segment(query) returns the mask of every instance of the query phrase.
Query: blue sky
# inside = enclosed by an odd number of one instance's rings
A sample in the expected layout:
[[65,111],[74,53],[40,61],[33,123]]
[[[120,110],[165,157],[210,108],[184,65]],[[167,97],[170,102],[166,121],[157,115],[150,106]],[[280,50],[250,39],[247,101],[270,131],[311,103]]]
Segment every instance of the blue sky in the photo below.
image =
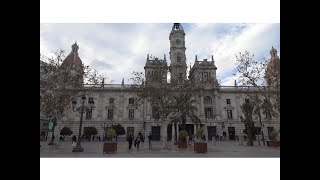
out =
[[[121,83],[122,78],[125,78],[125,83],[129,83],[128,79],[132,77],[132,71],[144,71],[144,66],[148,52],[154,56],[161,58],[166,54],[168,64],[170,64],[169,55],[169,36],[173,23],[114,23],[103,24],[95,23],[82,23],[78,24],[68,23],[61,23],[55,24],[51,23],[49,24],[40,24],[40,52],[45,55],[51,57],[51,52],[58,49],[64,49],[67,55],[70,53],[72,44],[76,41],[79,46],[79,55],[83,62],[94,67],[101,73],[107,74],[110,83]],[[199,60],[210,58],[213,53],[217,71],[217,77],[221,82],[222,85],[233,85],[235,78],[232,74],[235,67],[235,54],[247,50],[254,54],[256,58],[260,59],[264,57],[269,58],[270,56],[269,52],[272,46],[278,50],[278,56],[280,57],[280,23],[268,24],[233,24],[223,23],[215,24],[211,23],[207,24],[182,23],[186,36],[186,49],[187,65],[193,64],[196,54]]]

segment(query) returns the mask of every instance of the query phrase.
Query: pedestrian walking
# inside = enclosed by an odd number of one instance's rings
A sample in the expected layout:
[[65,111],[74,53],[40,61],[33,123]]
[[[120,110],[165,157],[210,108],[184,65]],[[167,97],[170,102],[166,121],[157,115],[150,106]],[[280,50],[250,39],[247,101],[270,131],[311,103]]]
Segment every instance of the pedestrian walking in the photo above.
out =
[[143,149],[144,147],[144,139],[145,139],[143,135],[141,134],[140,138],[141,136],[140,141],[140,149]]
[[149,149],[152,149],[152,134],[150,133],[148,137],[149,145]]
[[139,149],[140,141],[140,137],[139,134],[135,140],[135,145],[138,151]]
[[129,146],[129,150],[133,149],[132,148],[133,139],[133,135],[131,134],[129,134],[128,138]]
[[75,147],[76,145],[76,143],[77,139],[75,135],[73,135],[72,138],[72,147]]

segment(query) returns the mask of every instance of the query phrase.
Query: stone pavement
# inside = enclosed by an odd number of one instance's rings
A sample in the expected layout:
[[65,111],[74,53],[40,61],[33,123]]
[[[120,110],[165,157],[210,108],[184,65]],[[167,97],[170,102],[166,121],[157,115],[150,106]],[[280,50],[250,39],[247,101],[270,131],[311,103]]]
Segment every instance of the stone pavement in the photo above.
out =
[[157,141],[153,141],[152,144],[153,148],[148,150],[148,142],[144,142],[144,149],[138,150],[132,145],[133,150],[128,150],[128,142],[118,142],[117,152],[108,154],[102,152],[103,146],[103,142],[84,142],[80,144],[84,148],[84,152],[80,152],[76,153],[72,152],[71,142],[54,142],[57,144],[49,147],[48,142],[40,142],[41,146],[40,151],[40,157],[177,157],[175,158],[184,157],[195,157],[199,158],[204,157],[220,157],[224,158],[235,157],[267,157],[280,157],[280,148],[274,148],[261,145],[262,146],[258,146],[258,142],[254,142],[254,146],[249,146],[241,145],[236,141],[226,141],[208,142],[208,153],[195,153],[193,150],[193,144],[188,145],[188,149],[178,149],[172,142],[168,142],[166,150],[162,148],[162,142]]

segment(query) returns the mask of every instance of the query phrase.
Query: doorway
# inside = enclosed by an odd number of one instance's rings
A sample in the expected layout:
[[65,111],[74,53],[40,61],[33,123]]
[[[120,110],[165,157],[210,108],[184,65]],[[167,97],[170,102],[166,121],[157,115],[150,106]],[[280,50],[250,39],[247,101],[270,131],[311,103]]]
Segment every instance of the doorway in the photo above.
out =
[[152,132],[151,130],[152,134],[152,140],[156,141],[160,141],[160,126],[152,126]]
[[208,134],[208,140],[211,141],[212,141],[213,136],[215,139],[216,137],[216,126],[207,126]]
[[236,140],[235,132],[235,128],[233,127],[228,127],[229,140]]
[[188,133],[189,137],[191,137],[194,133],[194,125],[192,124],[186,124],[186,129]]
[[167,141],[171,141],[172,139],[172,128],[173,128],[172,124],[169,124],[167,127]]

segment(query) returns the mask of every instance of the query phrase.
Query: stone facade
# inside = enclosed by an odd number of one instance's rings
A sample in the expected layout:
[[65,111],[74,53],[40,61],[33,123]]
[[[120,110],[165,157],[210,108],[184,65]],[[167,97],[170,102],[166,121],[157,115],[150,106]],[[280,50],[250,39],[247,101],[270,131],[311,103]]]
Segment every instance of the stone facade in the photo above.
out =
[[[195,83],[204,82],[205,88],[195,97],[197,101],[197,116],[200,118],[202,125],[205,129],[206,136],[210,139],[216,135],[221,135],[225,132],[228,140],[236,140],[236,136],[243,136],[243,131],[245,127],[244,123],[240,121],[240,117],[244,116],[239,106],[245,101],[246,93],[251,93],[254,89],[248,90],[248,87],[228,86],[222,86],[218,85],[216,77],[216,67],[212,55],[211,62],[206,59],[201,61],[196,58],[188,76],[191,81]],[[147,102],[142,103],[137,107],[132,104],[132,100],[136,99],[136,94],[130,90],[129,85],[121,84],[102,84],[90,89],[90,96],[94,98],[95,106],[90,117],[84,114],[83,123],[83,128],[91,126],[95,126],[98,131],[98,136],[104,136],[103,126],[109,127],[113,124],[120,124],[125,127],[126,132],[134,130],[135,136],[140,132],[144,133],[146,136],[150,133],[155,133],[160,127],[160,140],[164,140],[169,132],[173,134],[173,128],[167,131],[168,122],[163,127],[163,124],[154,120],[152,116],[152,111],[151,104]],[[180,23],[175,23],[172,28],[169,39],[170,41],[170,57],[171,63],[168,68],[166,58],[162,59],[155,58],[151,59],[148,54],[145,67],[146,80],[148,81],[148,77],[154,73],[162,73],[164,82],[167,78],[167,70],[171,71],[171,82],[187,79],[186,70],[187,69],[185,51],[185,33]],[[64,126],[69,127],[77,136],[79,129],[80,116],[79,112],[73,112],[71,106],[66,110],[59,127],[55,129],[57,135]],[[273,128],[276,130],[280,130],[280,118],[274,119],[268,119],[262,118],[262,130],[264,131],[265,139],[268,139],[268,129]],[[189,118],[186,123],[192,128],[196,128]],[[254,119],[256,128],[261,126],[258,119]],[[155,63],[161,66],[160,70],[155,68]],[[122,135],[120,138],[125,139],[126,135]]]

